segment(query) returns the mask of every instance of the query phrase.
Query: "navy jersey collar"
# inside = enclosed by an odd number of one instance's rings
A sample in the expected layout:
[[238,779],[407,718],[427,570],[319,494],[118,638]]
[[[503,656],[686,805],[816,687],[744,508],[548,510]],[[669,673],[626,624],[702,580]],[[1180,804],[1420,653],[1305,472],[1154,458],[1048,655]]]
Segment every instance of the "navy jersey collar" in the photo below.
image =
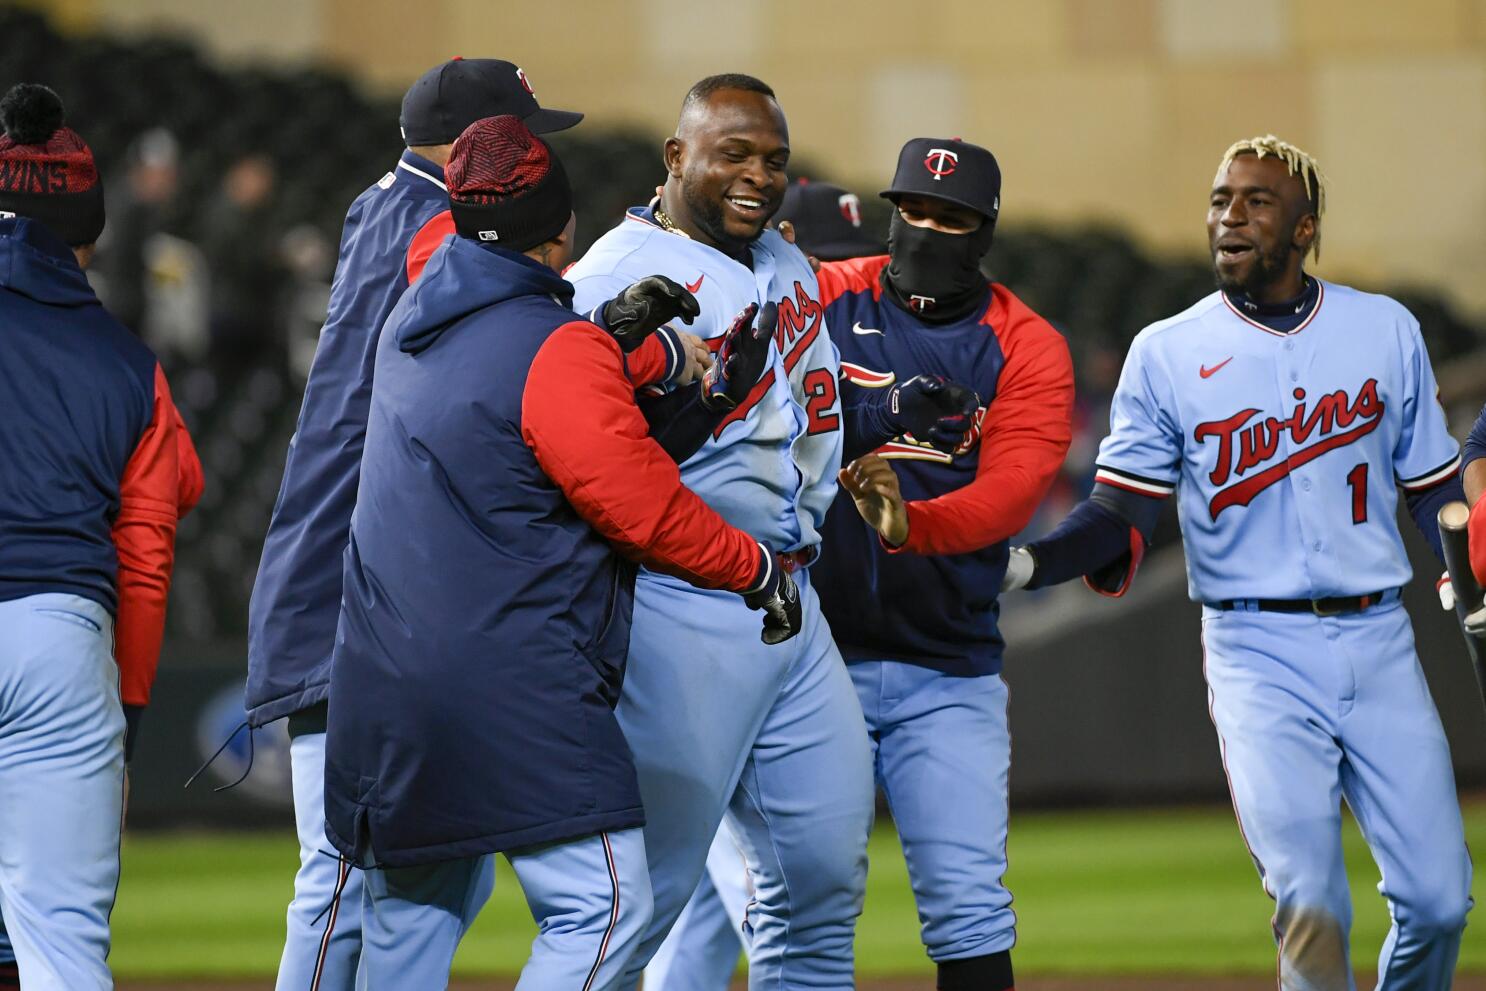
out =
[[429,182],[442,190],[447,191],[443,167],[415,153],[409,149],[404,149],[396,168],[405,174],[423,181]]
[[1233,309],[1241,315],[1274,331],[1286,333],[1296,330],[1308,320],[1320,299],[1320,280],[1304,275],[1305,282],[1304,287],[1299,295],[1289,300],[1271,304],[1260,303],[1251,299],[1244,293],[1224,291],[1224,295]]

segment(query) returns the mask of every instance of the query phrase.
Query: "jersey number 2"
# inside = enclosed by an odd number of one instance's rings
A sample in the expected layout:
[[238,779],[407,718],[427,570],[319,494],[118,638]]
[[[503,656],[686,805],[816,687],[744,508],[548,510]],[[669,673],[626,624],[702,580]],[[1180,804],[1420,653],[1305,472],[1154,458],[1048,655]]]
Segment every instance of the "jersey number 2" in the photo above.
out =
[[1346,479],[1352,490],[1352,521],[1354,525],[1365,523],[1367,519],[1367,483],[1368,465],[1365,461],[1356,465],[1347,475]]
[[806,396],[807,433],[813,435],[838,429],[840,421],[839,413],[829,412],[837,399],[836,377],[829,369],[817,368],[807,372],[803,380],[803,390]]

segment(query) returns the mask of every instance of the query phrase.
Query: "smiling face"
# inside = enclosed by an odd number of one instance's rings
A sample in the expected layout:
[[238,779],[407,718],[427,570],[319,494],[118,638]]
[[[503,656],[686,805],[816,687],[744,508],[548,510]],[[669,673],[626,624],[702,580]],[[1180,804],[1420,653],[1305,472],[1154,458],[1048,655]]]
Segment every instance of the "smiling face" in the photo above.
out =
[[786,120],[776,101],[765,94],[740,89],[721,89],[686,109],[678,125],[676,136],[666,141],[665,160],[670,177],[669,186],[678,182],[684,208],[673,211],[672,219],[695,238],[734,255],[758,236],[780,205],[787,185],[786,169],[790,153]]
[[1258,302],[1277,302],[1298,295],[1303,287],[1301,269],[1304,258],[1317,234],[1317,218],[1303,180],[1290,173],[1285,163],[1275,156],[1239,155],[1216,177],[1210,197],[1207,223],[1214,268],[1219,286],[1225,291],[1245,293]]

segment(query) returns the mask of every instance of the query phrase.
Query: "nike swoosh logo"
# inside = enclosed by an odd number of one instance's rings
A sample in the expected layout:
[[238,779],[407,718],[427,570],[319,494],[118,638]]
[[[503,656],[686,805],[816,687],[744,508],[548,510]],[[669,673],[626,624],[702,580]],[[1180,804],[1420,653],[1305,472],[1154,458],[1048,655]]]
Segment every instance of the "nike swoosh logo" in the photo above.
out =
[[1210,368],[1204,365],[1200,367],[1200,374],[1201,378],[1206,379],[1213,375],[1233,359],[1231,355],[1230,357]]
[[705,273],[702,273],[695,282],[686,284],[686,289],[690,292],[694,294],[698,291],[705,278]]
[[875,334],[880,336],[884,333],[880,329],[868,328],[862,326],[859,321],[854,323],[851,329],[854,334],[861,335],[866,335]]

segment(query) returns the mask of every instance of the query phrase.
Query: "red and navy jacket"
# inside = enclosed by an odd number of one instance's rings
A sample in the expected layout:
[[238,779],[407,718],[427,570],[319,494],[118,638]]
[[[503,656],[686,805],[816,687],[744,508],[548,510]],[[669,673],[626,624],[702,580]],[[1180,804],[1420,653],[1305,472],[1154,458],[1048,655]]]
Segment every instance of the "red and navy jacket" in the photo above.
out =
[[612,336],[566,309],[574,289],[558,274],[524,255],[456,236],[439,249],[388,319],[379,343],[357,497],[344,570],[344,599],[332,666],[326,748],[326,832],[337,849],[357,862],[402,867],[640,826],[644,819],[631,755],[614,714],[627,657],[636,562],[709,588],[746,589],[758,584],[773,558],[683,486],[676,465],[649,436],[624,357]]
[[115,616],[114,650],[120,671],[121,699],[126,706],[143,707],[149,700],[162,640],[177,523],[201,497],[202,470],[154,353],[103,310],[69,246],[41,225],[21,217],[0,221],[0,466],[0,601],[44,593],[71,593],[100,603]]
[[879,256],[823,264],[818,274],[828,325],[841,355],[843,407],[855,406],[862,390],[887,388],[921,374],[938,374],[975,389],[982,402],[975,424],[958,450],[947,455],[905,434],[875,452],[893,462],[907,506],[910,533],[903,547],[889,549],[861,519],[844,489],[827,516],[820,559],[811,572],[836,641],[847,660],[899,660],[962,676],[998,673],[1004,644],[998,629],[998,592],[1008,557],[1008,539],[1027,525],[1052,482],[1070,444],[1074,381],[1068,347],[1060,334],[1000,284],[989,284],[985,306],[956,322],[928,324],[885,297],[881,281],[888,257]]
[[[454,232],[442,167],[405,149],[395,169],[361,194],[348,210],[328,308],[262,554],[249,607],[248,672],[245,700],[249,725],[256,727],[323,702],[328,692],[329,668],[341,598],[341,563],[354,504],[373,380],[376,340],[385,320],[437,248]],[[661,341],[655,338],[629,357],[630,369],[650,374],[667,365]]]

